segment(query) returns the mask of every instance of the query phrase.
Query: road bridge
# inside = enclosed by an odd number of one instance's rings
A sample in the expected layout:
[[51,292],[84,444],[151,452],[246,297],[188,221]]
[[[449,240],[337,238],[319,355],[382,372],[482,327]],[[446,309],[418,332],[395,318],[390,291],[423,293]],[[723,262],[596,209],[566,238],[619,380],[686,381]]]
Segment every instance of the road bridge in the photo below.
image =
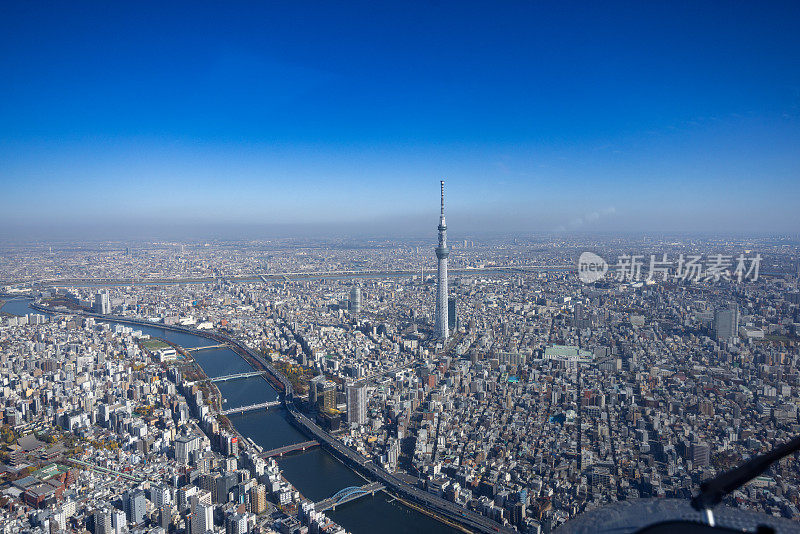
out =
[[199,380],[185,383],[189,387],[197,384],[205,382],[210,382],[217,383],[240,379],[248,378],[256,376],[261,376],[267,373],[266,372],[260,371],[254,371],[248,372],[221,376],[210,378],[206,378]]
[[353,486],[345,488],[339,491],[332,496],[315,504],[315,510],[321,512],[336,508],[336,506],[347,503],[367,495],[374,495],[375,492],[385,489],[382,483],[376,482],[372,482],[361,487]]
[[281,404],[281,400],[274,400],[276,401],[271,401],[228,409],[222,411],[221,414],[226,415],[239,414],[251,411],[277,406]]
[[184,350],[188,352],[195,352],[208,349],[227,348],[230,346],[226,343],[221,343],[219,344],[199,347],[185,348]]
[[299,451],[304,451],[308,448],[319,446],[319,442],[315,440],[310,440],[281,447],[266,451],[259,455],[263,458],[268,458],[282,455],[290,452]]
[[256,376],[260,376],[265,373],[261,371],[253,371],[251,372],[247,372],[210,378],[209,377],[209,381],[216,383],[223,382],[231,380],[242,379]]

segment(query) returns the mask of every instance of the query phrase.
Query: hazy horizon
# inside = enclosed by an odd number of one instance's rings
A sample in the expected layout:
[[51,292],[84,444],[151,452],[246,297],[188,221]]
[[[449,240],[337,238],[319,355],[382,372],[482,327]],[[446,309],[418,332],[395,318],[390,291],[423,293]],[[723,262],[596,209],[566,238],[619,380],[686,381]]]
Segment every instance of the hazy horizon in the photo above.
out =
[[[9,245],[15,246],[27,243],[49,244],[168,243],[184,244],[289,241],[296,240],[303,243],[320,242],[328,243],[343,242],[363,243],[370,242],[382,242],[415,243],[421,246],[435,245],[436,239],[435,227],[425,223],[383,225],[370,221],[345,224],[217,224],[213,223],[141,224],[126,226],[60,225],[7,225],[0,239],[0,246]],[[655,230],[633,229],[591,229],[587,228],[521,231],[485,228],[474,225],[454,227],[460,220],[456,218],[453,223],[448,216],[448,231],[451,242],[458,249],[464,240],[488,244],[518,239],[531,242],[561,240],[579,242],[585,240],[623,238],[628,239],[645,238],[650,239],[701,240],[730,239],[734,241],[765,240],[777,239],[800,243],[800,232],[778,232],[767,230],[731,230],[659,229]]]

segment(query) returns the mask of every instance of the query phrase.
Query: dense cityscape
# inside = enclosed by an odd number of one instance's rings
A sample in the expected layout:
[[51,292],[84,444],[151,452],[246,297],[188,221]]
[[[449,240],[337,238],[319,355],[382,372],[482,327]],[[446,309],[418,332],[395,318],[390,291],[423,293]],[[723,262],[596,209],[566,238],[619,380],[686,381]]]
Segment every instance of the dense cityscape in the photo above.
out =
[[[0,336],[2,375],[3,531],[182,532],[357,532],[360,525],[334,520],[336,506],[358,508],[383,491],[442,526],[470,531],[549,532],[584,512],[617,502],[645,498],[690,499],[699,483],[798,434],[800,394],[798,244],[788,239],[537,237],[447,243],[443,192],[438,248],[393,242],[339,243],[107,243],[8,247],[2,255],[3,303]],[[726,506],[800,521],[797,459],[791,457],[725,499]],[[364,479],[316,500],[301,491],[306,482],[286,476],[281,465],[323,447]],[[265,440],[236,424],[243,418],[270,412],[301,431],[288,440]],[[620,259],[589,283],[581,276],[585,256]]]
[[42,2],[0,1],[0,534],[800,534],[800,2],[591,2],[438,0],[423,2]]

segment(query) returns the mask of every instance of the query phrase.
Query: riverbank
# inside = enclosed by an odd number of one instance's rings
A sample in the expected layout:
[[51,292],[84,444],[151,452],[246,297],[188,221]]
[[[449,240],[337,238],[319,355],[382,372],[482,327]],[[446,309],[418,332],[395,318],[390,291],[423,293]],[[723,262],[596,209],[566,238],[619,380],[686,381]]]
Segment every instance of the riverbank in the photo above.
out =
[[400,497],[394,496],[396,500],[402,503],[406,506],[419,512],[435,519],[440,522],[445,524],[466,534],[471,534],[472,532],[461,525],[451,521],[433,512],[406,500]]

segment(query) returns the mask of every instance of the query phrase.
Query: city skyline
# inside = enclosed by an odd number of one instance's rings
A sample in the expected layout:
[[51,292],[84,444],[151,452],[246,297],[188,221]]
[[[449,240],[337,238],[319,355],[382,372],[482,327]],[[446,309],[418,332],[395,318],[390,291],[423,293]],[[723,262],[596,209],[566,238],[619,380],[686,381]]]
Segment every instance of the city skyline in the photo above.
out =
[[121,534],[581,534],[677,531],[800,533],[800,110],[800,2],[423,2],[90,2],[49,5],[10,0],[0,4],[0,521],[3,532]]
[[[790,455],[752,483],[744,483],[761,472],[761,453],[787,454],[800,445],[798,422],[800,303],[797,243],[786,239],[650,239],[609,236],[592,241],[599,254],[582,253],[576,270],[574,254],[587,243],[566,238],[465,243],[451,250],[445,239],[444,200],[440,191],[440,237],[448,258],[447,310],[443,307],[433,248],[396,241],[351,243],[315,242],[160,243],[9,247],[0,253],[0,367],[7,383],[0,393],[3,465],[9,482],[0,523],[40,534],[54,526],[105,534],[116,528],[146,528],[152,534],[237,531],[248,534],[315,531],[324,524],[331,533],[408,532],[458,532],[453,524],[481,533],[633,532],[648,523],[677,518],[701,520],[718,499],[709,481],[741,476],[743,487],[723,493],[712,514],[719,525],[750,529],[768,523],[778,532],[796,532],[800,501],[797,460]],[[579,275],[587,262],[597,266],[591,279]],[[441,340],[442,311],[450,336]]]
[[312,233],[354,234],[369,226],[375,235],[424,234],[430,220],[427,200],[436,181],[445,178],[454,186],[448,205],[452,223],[464,232],[497,232],[512,226],[520,232],[662,231],[798,233],[800,218],[793,204],[800,194],[798,143],[800,139],[800,77],[795,66],[800,52],[795,4],[748,5],[564,7],[516,4],[493,9],[488,19],[481,4],[439,4],[414,7],[354,5],[338,7],[279,5],[239,8],[167,7],[150,19],[142,8],[122,5],[42,9],[25,4],[3,6],[0,73],[0,181],[4,190],[0,222],[11,234],[34,238],[50,234],[66,238],[133,238]]

